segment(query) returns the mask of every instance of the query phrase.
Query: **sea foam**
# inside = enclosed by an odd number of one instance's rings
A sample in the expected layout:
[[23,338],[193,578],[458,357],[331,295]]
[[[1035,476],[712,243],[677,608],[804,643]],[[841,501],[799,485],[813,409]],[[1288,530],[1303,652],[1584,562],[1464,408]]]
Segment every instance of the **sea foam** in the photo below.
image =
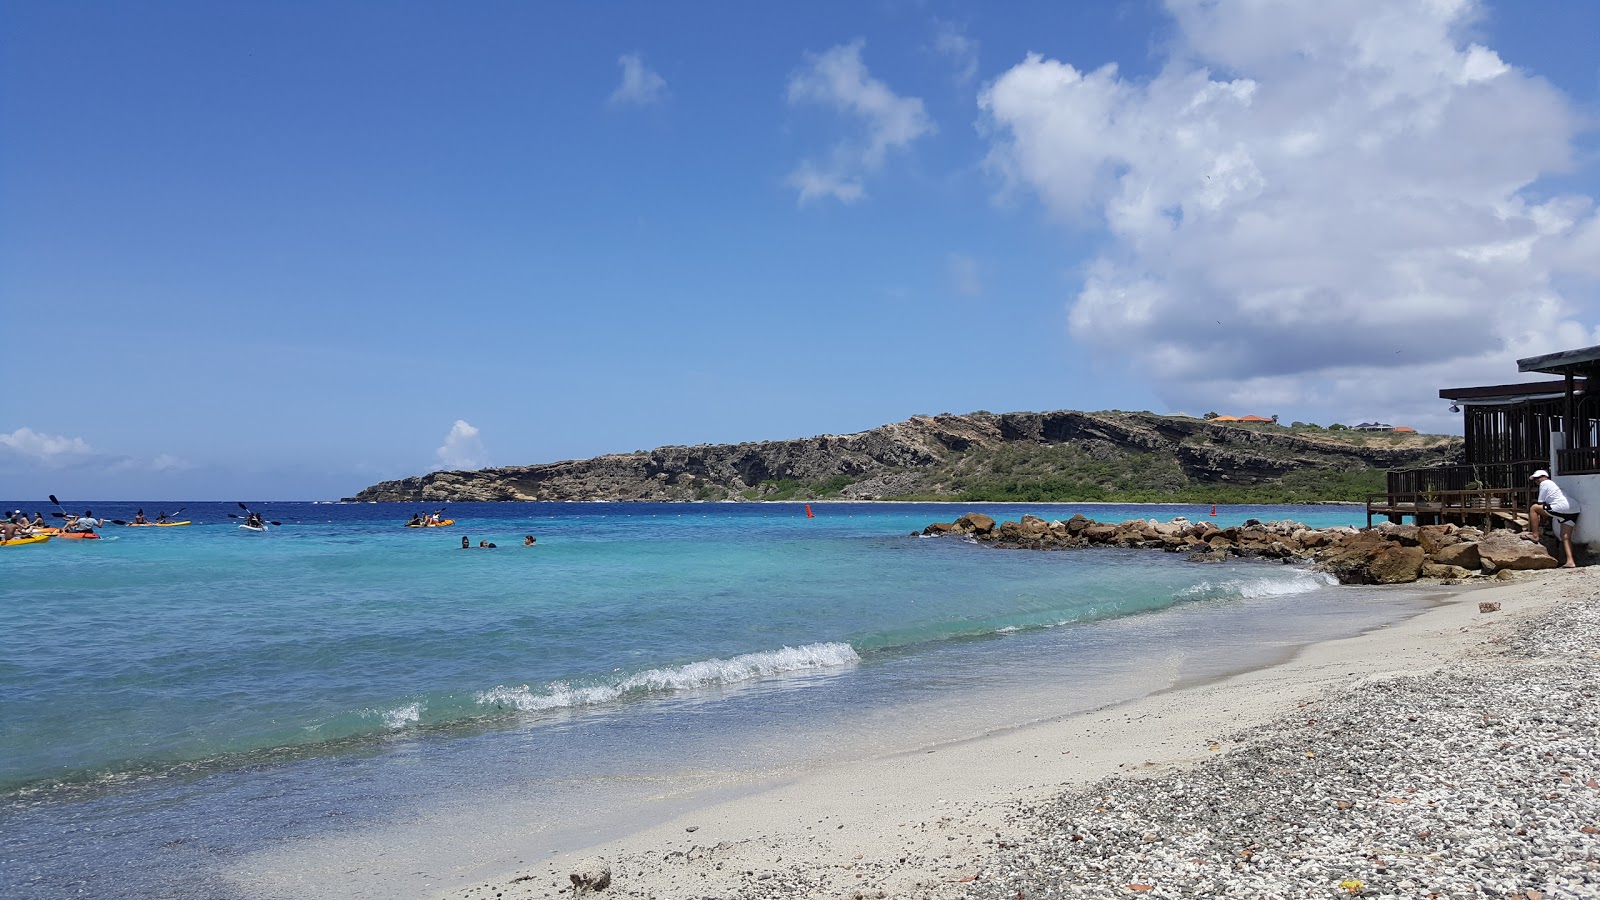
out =
[[705,660],[668,668],[654,668],[608,681],[584,684],[553,682],[537,690],[526,685],[514,687],[500,686],[476,695],[478,704],[511,707],[525,711],[533,711],[599,705],[630,695],[668,693],[734,684],[776,676],[853,666],[860,662],[860,656],[849,643],[820,643],[740,655],[731,658]]
[[1251,577],[1247,576],[1229,579],[1202,581],[1184,590],[1179,596],[1185,600],[1226,599],[1230,598],[1247,599],[1294,595],[1322,590],[1338,584],[1337,579],[1326,573],[1297,570],[1290,570],[1273,576]]

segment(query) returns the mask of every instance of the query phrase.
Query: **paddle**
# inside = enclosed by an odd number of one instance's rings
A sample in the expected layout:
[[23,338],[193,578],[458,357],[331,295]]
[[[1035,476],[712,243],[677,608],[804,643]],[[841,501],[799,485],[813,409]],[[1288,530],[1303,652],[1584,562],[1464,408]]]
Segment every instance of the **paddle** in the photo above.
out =
[[162,512],[158,513],[157,522],[165,522],[167,519],[175,517],[186,509],[185,507],[181,507],[172,513]]

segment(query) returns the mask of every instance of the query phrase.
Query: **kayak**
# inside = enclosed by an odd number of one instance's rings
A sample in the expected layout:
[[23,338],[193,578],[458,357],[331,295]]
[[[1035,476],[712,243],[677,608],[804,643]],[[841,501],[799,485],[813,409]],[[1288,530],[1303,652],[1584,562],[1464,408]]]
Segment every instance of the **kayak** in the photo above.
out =
[[405,527],[443,527],[455,525],[455,519],[446,519],[436,523],[425,523],[415,524],[407,523]]
[[268,527],[264,525],[260,526],[255,526],[247,524],[242,524],[238,526],[241,529],[256,532],[264,532],[268,530]]
[[99,535],[93,532],[71,532],[62,531],[50,536],[63,539],[99,539]]
[[0,546],[16,546],[43,543],[50,540],[51,535],[41,534],[34,535],[16,538],[8,540],[0,540]]
[[188,526],[193,523],[188,520],[175,522],[130,523],[126,523],[126,527],[171,527]]

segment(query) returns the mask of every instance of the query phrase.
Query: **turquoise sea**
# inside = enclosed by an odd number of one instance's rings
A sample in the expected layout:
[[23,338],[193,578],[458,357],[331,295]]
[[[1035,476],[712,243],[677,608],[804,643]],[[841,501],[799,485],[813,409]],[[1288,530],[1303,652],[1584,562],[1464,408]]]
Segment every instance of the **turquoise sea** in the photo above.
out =
[[[1196,564],[1156,551],[1008,552],[910,533],[973,510],[1001,518],[1209,518],[1208,506],[839,504],[780,504],[450,504],[453,528],[402,528],[419,505],[252,503],[279,526],[263,534],[239,529],[235,503],[73,503],[110,519],[183,507],[190,528],[103,528],[102,539],[0,549],[0,897],[174,897],[420,896],[667,816],[677,807],[832,761],[906,749],[1061,715],[1274,661],[1306,643],[1377,627],[1422,609],[1424,591],[1339,588],[1318,573],[1272,562]],[[1361,524],[1359,507],[1220,507],[1216,522],[1292,519],[1314,525]],[[3,502],[50,515],[48,500]]]

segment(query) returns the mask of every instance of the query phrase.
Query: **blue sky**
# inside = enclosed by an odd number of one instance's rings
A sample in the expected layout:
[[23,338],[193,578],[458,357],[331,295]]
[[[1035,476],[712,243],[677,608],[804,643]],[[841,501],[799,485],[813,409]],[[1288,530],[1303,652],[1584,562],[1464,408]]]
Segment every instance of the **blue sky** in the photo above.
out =
[[1457,428],[1437,388],[1514,380],[1515,357],[1594,343],[1600,273],[1598,4],[1306,3],[1277,0],[994,4],[888,1],[808,4],[21,4],[0,5],[0,320],[15,370],[0,410],[0,497],[316,499],[438,467],[527,464],[681,443],[730,442],[856,431],[920,413],[1077,408],[1273,414],[1310,421],[1394,420],[1437,431]]

